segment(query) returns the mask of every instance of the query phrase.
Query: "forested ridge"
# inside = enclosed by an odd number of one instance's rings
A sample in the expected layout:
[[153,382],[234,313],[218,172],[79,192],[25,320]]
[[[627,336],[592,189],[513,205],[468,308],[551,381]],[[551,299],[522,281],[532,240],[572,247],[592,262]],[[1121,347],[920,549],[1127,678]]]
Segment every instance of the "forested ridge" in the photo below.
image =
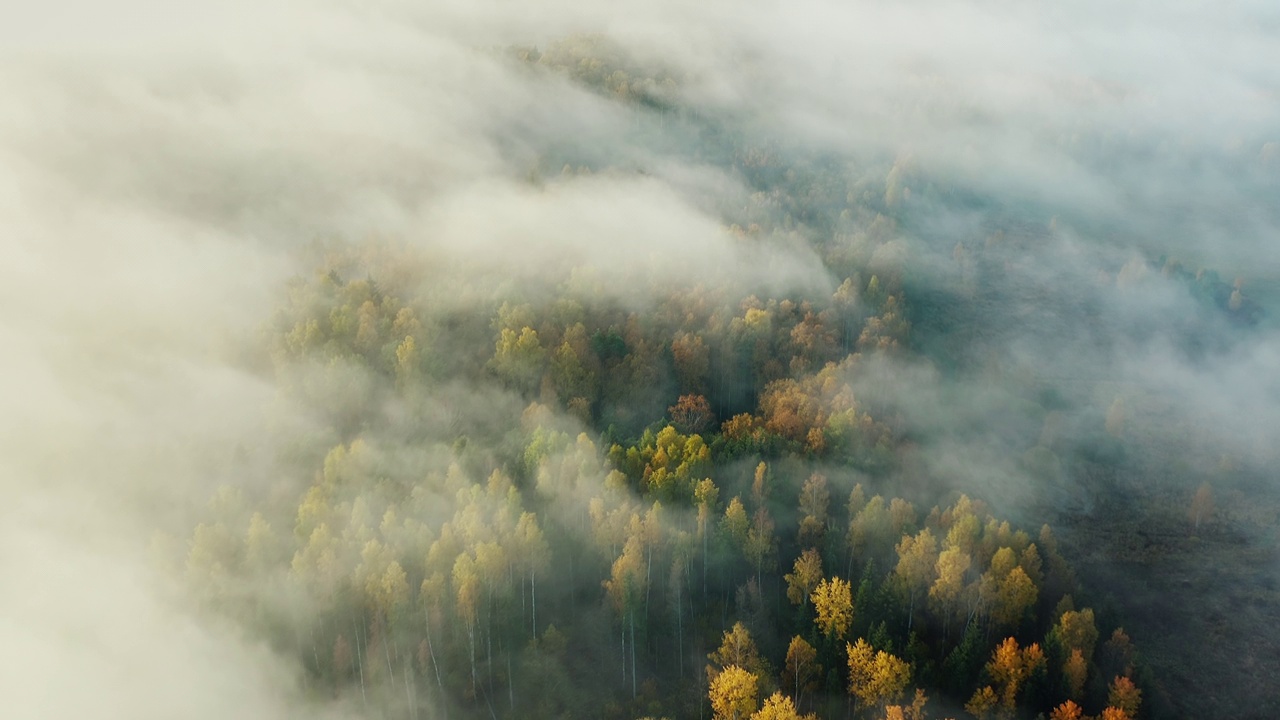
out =
[[[790,251],[817,259],[825,281],[773,284],[691,268],[675,247],[634,273],[589,262],[505,278],[461,272],[447,253],[391,239],[318,240],[260,336],[237,345],[238,362],[275,385],[280,403],[305,408],[308,424],[274,426],[265,445],[296,477],[218,490],[191,536],[156,535],[157,562],[183,576],[192,599],[301,663],[309,696],[344,699],[372,718],[873,718],[1159,718],[1147,700],[1159,685],[1111,606],[1096,612],[1054,530],[1051,504],[1078,510],[1126,464],[1146,463],[1143,423],[1160,415],[1150,399],[1046,363],[1029,371],[997,356],[1011,336],[1054,336],[1081,352],[1105,352],[1116,337],[1141,337],[1147,327],[1174,325],[1175,351],[1195,359],[1228,350],[1264,318],[1245,286],[1158,255],[1100,259],[1084,287],[1037,284],[1025,267],[1060,233],[1059,220],[955,184],[905,155],[842,160],[800,147],[724,113],[682,105],[680,74],[634,60],[600,37],[587,35],[551,45],[493,51],[518,71],[580,84],[633,117],[630,141],[714,166],[744,183],[743,203],[719,207],[724,242],[762,262]],[[549,143],[529,155],[521,192],[570,195],[582,181],[643,175],[626,161],[586,147]],[[995,435],[1000,475],[1036,492],[1033,511],[1000,518],[1002,484],[971,485],[922,460],[922,446]],[[947,391],[904,401],[909,390],[956,377],[984,379],[1008,399],[995,426],[980,412],[930,423],[904,419]],[[1154,279],[1189,296],[1197,313],[1176,318],[1098,317],[1103,300]],[[1206,482],[1172,490],[1188,536],[1207,531],[1214,515],[1213,487]],[[939,208],[983,208],[981,233],[952,238],[936,222]],[[1070,318],[1094,318],[1107,329],[1073,336]]]

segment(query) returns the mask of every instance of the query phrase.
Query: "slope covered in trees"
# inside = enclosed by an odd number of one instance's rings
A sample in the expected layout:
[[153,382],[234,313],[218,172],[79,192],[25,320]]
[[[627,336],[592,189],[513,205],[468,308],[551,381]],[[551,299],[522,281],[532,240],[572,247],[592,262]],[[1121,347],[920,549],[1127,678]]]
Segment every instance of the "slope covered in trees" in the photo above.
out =
[[[1078,378],[1033,348],[1021,366],[1001,352],[1010,339],[1062,334],[1075,318],[1094,318],[1108,297],[1157,281],[1184,290],[1197,314],[1179,320],[1176,351],[1193,358],[1234,346],[1263,316],[1244,288],[1164,259],[1102,257],[1063,284],[1038,286],[1014,266],[1036,262],[1062,232],[1055,221],[1026,224],[1038,208],[1001,207],[975,237],[939,232],[939,216],[996,202],[902,156],[838,161],[684,98],[680,73],[635,60],[599,37],[578,37],[546,47],[503,50],[502,61],[549,82],[578,83],[632,119],[627,142],[711,165],[740,183],[735,203],[719,207],[719,238],[734,251],[763,261],[789,254],[811,259],[818,271],[803,281],[767,282],[768,273],[723,273],[656,241],[652,264],[630,271],[609,255],[547,259],[526,276],[500,277],[460,271],[447,249],[376,239],[318,244],[242,362],[275,386],[281,406],[303,408],[308,424],[274,426],[268,442],[292,473],[273,484],[222,488],[188,538],[157,541],[158,553],[207,611],[230,617],[302,665],[312,698],[341,697],[372,717],[713,718],[1142,717],[1168,712],[1148,699],[1162,691],[1111,608],[1091,608],[1056,532],[1047,505],[1081,509],[1123,467],[1159,468],[1140,438],[1156,414],[1153,398],[1101,377]],[[568,196],[590,183],[645,182],[627,158],[553,143],[535,149],[519,192]],[[1106,317],[1116,327],[1072,340],[1086,356],[1118,338],[1141,338],[1151,317]],[[959,402],[949,378],[990,380],[996,402]],[[1186,495],[1192,533],[1209,526],[1214,511],[1207,488]],[[981,449],[961,463],[954,452],[968,443]]]

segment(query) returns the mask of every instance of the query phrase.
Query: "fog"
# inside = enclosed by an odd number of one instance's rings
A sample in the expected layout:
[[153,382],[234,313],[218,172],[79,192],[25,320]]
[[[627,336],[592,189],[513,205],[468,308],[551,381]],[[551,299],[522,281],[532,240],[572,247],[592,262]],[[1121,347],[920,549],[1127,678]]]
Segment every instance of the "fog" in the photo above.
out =
[[[673,101],[705,117],[728,118],[788,156],[853,168],[900,166],[913,192],[894,234],[912,258],[906,286],[959,298],[965,281],[951,261],[956,244],[980,248],[1004,221],[1034,225],[1003,263],[988,334],[953,353],[992,358],[985,374],[939,370],[936,357],[884,360],[851,381],[916,439],[931,491],[973,492],[1034,528],[1046,512],[1093,513],[1107,498],[1067,468],[1049,484],[1012,458],[1040,445],[1046,418],[1018,412],[1027,388],[1052,387],[1063,396],[1062,438],[1099,436],[1106,409],[1122,397],[1151,460],[1148,475],[1116,481],[1125,494],[1174,465],[1270,503],[1280,409],[1280,336],[1273,319],[1280,258],[1280,7],[1271,2],[1024,2],[928,0],[905,2],[440,2],[58,3],[0,11],[0,386],[0,420],[0,637],[6,718],[361,717],[349,701],[317,702],[300,666],[242,628],[197,611],[150,558],[157,530],[184,539],[219,485],[305,487],[309,474],[272,439],[332,433],[305,402],[279,393],[252,343],[285,299],[290,278],[311,276],[318,246],[390,239],[417,257],[412,282],[444,312],[465,314],[515,287],[525,299],[551,298],[574,280],[617,305],[645,313],[663,291],[701,285],[739,296],[828,295],[843,281],[824,266],[812,224],[744,238],[729,226],[748,225],[754,189],[696,151],[696,138],[658,112],[621,104],[554,73],[519,66],[501,47],[540,46],[575,33],[603,33],[634,58],[680,78]],[[1177,279],[1133,269],[1162,255],[1236,279],[1267,316],[1247,333],[1220,316],[1207,319]],[[444,452],[449,422],[503,432],[519,426],[518,397],[461,383],[438,391],[423,453]],[[1264,521],[1240,529],[1261,544],[1275,542]],[[608,170],[560,174],[559,162]],[[1189,497],[1197,482],[1167,487],[1170,496]]]

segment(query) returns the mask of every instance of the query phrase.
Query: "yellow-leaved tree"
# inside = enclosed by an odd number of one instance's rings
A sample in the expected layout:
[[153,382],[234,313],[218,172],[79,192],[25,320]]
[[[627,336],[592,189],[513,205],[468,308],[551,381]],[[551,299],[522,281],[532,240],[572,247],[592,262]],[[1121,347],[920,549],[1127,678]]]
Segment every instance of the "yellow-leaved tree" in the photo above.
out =
[[850,582],[834,577],[829,580],[823,578],[814,589],[811,598],[815,607],[817,625],[827,637],[843,638],[851,626],[853,615],[852,596]]
[[[1012,714],[1016,706],[1017,695],[1031,676],[1044,669],[1046,662],[1044,655],[1039,645],[1034,643],[1024,648],[1020,648],[1015,638],[1009,637],[997,646],[990,661],[986,665],[987,672],[994,680],[998,693],[989,686],[981,689],[975,693],[970,703],[979,707],[985,707],[988,713],[991,708],[987,704],[991,698],[997,698],[1000,705],[1006,713]],[[985,716],[971,710],[976,715]]]
[[856,643],[846,644],[849,672],[849,693],[858,699],[861,707],[866,708],[875,707],[900,698],[910,680],[911,668],[907,662],[885,651],[877,651],[861,637]]
[[795,636],[790,642],[786,657],[783,681],[783,688],[791,691],[794,702],[799,705],[804,693],[815,688],[822,672],[822,665],[817,662],[817,652],[815,648],[799,636]]
[[792,573],[788,573],[784,577],[788,585],[787,590],[787,597],[794,604],[807,607],[810,596],[822,577],[823,570],[821,557],[815,549],[811,548],[804,551],[795,561]]
[[751,720],[816,720],[816,714],[801,716],[791,699],[780,692],[776,692],[765,700],[760,709],[751,716]]
[[757,695],[758,677],[735,664],[726,667],[711,681],[708,694],[716,720],[745,720],[753,715],[757,708]]
[[1052,711],[1050,716],[1050,720],[1082,720],[1083,716],[1083,711],[1074,701],[1067,700]]

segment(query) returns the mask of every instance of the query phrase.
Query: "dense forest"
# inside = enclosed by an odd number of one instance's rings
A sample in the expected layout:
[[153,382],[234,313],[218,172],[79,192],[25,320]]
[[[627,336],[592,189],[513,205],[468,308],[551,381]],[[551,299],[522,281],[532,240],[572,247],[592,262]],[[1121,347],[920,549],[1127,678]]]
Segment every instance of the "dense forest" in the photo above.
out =
[[0,399],[0,637],[4,719],[203,720],[1153,720],[1280,717],[1280,442],[1280,19],[1272,2],[1006,3],[985,0],[423,2],[54,3],[0,22]]
[[[1093,346],[1173,323],[1176,352],[1196,357],[1228,348],[1264,319],[1245,286],[1155,255],[1089,267],[1087,286],[1040,283],[1009,268],[1032,261],[1063,232],[1056,218],[1034,222],[1038,209],[1006,207],[902,157],[835,158],[803,149],[722,113],[682,104],[679,73],[635,61],[602,36],[577,36],[548,46],[494,51],[512,70],[578,85],[632,116],[628,142],[694,155],[743,183],[741,204],[720,208],[722,241],[765,264],[780,253],[813,259],[818,280],[770,282],[767,266],[752,279],[695,267],[673,246],[635,272],[576,260],[498,279],[461,272],[448,255],[392,239],[318,241],[258,338],[241,344],[242,363],[277,386],[281,401],[305,407],[312,424],[273,429],[270,444],[310,480],[219,488],[190,538],[157,535],[157,558],[185,578],[194,602],[237,622],[301,664],[313,698],[345,697],[371,718],[892,718],[973,717],[1128,718],[1169,716],[1146,697],[1164,692],[1111,606],[1099,613],[1052,527],[1061,510],[1001,518],[1001,486],[966,484],[926,455],[942,438],[995,437],[993,468],[1072,510],[1094,501],[1087,486],[1148,462],[1142,424],[1157,411],[1119,378],[1088,378],[1085,393],[1052,361],[1011,367],[997,352],[1010,335],[1059,335],[1071,316],[1113,326],[1091,338],[1061,339]],[[532,154],[520,193],[566,195],[594,177],[643,180],[643,169],[554,142]],[[1195,314],[1177,319],[1100,317],[1108,295],[1143,292],[1156,280],[1185,295]],[[922,422],[914,403],[937,402],[949,416],[948,378],[986,379],[1004,395],[996,412]],[[1190,537],[1214,523],[1213,489],[1205,482],[1163,491],[1186,515],[1180,533]],[[933,226],[940,213],[987,206],[982,226],[960,237]]]

